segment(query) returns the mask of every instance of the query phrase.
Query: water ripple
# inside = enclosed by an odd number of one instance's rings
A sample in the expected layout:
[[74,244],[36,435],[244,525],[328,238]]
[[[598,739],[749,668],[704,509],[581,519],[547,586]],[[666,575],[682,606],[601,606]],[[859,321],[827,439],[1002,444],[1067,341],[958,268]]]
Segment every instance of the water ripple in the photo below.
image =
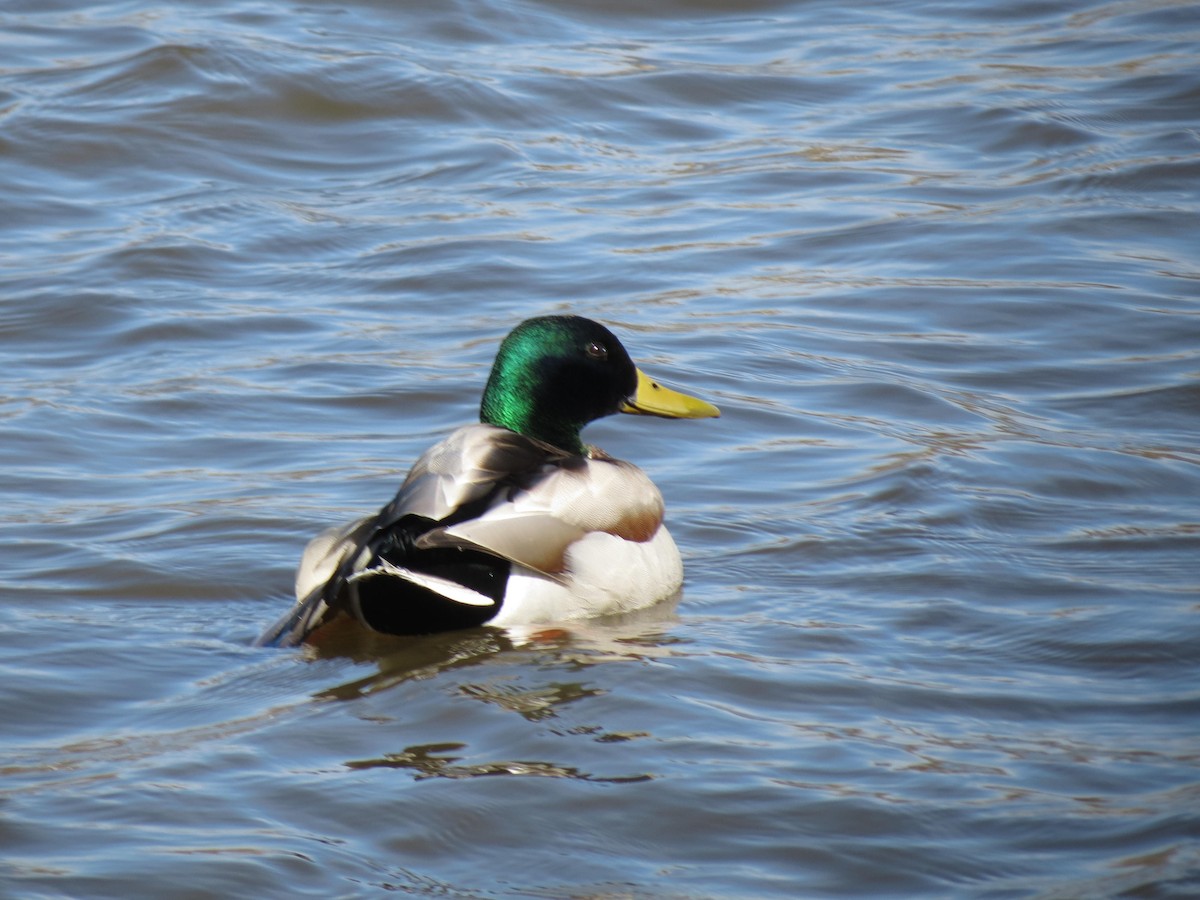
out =
[[[5,294],[0,306],[0,547],[3,842],[0,893],[140,897],[185,884],[198,896],[407,892],[462,897],[1038,896],[1183,895],[1196,884],[1197,564],[1197,147],[1196,14],[1187,2],[1030,5],[546,2],[499,0],[427,8],[374,2],[276,9],[223,0],[204,6],[13,3],[0,30],[0,248]],[[249,642],[288,601],[296,557],[312,533],[379,508],[420,450],[474,416],[497,339],[524,315],[576,311],[611,323],[647,370],[722,405],[714,424],[603,420],[588,439],[645,467],[662,489],[688,572],[681,602],[635,618],[525,634],[481,632],[407,641],[353,639],[320,653],[268,654]]]

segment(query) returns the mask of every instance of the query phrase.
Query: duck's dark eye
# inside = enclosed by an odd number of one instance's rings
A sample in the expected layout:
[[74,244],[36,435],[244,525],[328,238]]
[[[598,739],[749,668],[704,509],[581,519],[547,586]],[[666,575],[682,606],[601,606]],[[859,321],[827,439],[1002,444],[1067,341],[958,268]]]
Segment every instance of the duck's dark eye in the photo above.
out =
[[588,356],[594,359],[602,361],[607,359],[608,353],[607,349],[603,344],[593,341],[588,343],[585,349]]

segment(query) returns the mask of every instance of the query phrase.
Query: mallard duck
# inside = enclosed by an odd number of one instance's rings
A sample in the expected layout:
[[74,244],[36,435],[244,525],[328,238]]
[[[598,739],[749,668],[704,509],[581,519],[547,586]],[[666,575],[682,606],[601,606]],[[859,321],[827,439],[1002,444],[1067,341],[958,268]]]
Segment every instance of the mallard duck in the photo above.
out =
[[515,626],[548,624],[643,608],[675,595],[683,581],[679,550],[664,525],[661,492],[639,468],[582,443],[581,431],[589,422],[618,412],[674,418],[719,417],[716,406],[666,388],[639,371],[615,334],[596,322],[577,316],[546,316],[523,321],[502,341],[482,398],[479,424],[463,425],[416,461],[395,498],[377,514],[319,534],[305,549],[295,581],[297,604],[259,639],[259,644],[291,646],[320,638],[319,631],[338,621],[353,620],[373,631],[403,635],[435,633],[484,625]]

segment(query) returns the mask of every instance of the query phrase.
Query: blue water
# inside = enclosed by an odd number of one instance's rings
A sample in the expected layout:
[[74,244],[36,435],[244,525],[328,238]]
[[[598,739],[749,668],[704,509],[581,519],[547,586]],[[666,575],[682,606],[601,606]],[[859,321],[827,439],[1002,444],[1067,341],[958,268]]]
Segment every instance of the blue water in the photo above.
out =
[[[502,1],[452,4],[54,3],[8,3],[0,34],[0,897],[436,896],[462,898],[1187,897],[1200,891],[1200,5],[1176,2],[1028,4]],[[688,574],[679,605],[562,629],[525,644],[488,630],[315,652],[256,649],[251,640],[287,607],[299,552],[316,531],[377,510],[424,447],[473,417],[498,340],[523,317],[565,311],[605,321],[649,373],[721,406],[715,421],[603,420],[586,438],[643,467],[662,489]]]

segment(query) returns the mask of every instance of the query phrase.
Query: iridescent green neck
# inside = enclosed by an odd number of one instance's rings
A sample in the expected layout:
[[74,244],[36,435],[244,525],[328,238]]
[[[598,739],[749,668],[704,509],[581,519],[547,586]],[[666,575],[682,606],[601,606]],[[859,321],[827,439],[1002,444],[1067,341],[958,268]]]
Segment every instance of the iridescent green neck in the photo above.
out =
[[532,320],[515,329],[501,344],[482,399],[480,417],[481,422],[501,427],[581,455],[586,452],[579,433],[588,420],[572,413],[570,399],[559,396],[552,361],[556,353],[564,352],[570,344],[569,335],[541,320]]

